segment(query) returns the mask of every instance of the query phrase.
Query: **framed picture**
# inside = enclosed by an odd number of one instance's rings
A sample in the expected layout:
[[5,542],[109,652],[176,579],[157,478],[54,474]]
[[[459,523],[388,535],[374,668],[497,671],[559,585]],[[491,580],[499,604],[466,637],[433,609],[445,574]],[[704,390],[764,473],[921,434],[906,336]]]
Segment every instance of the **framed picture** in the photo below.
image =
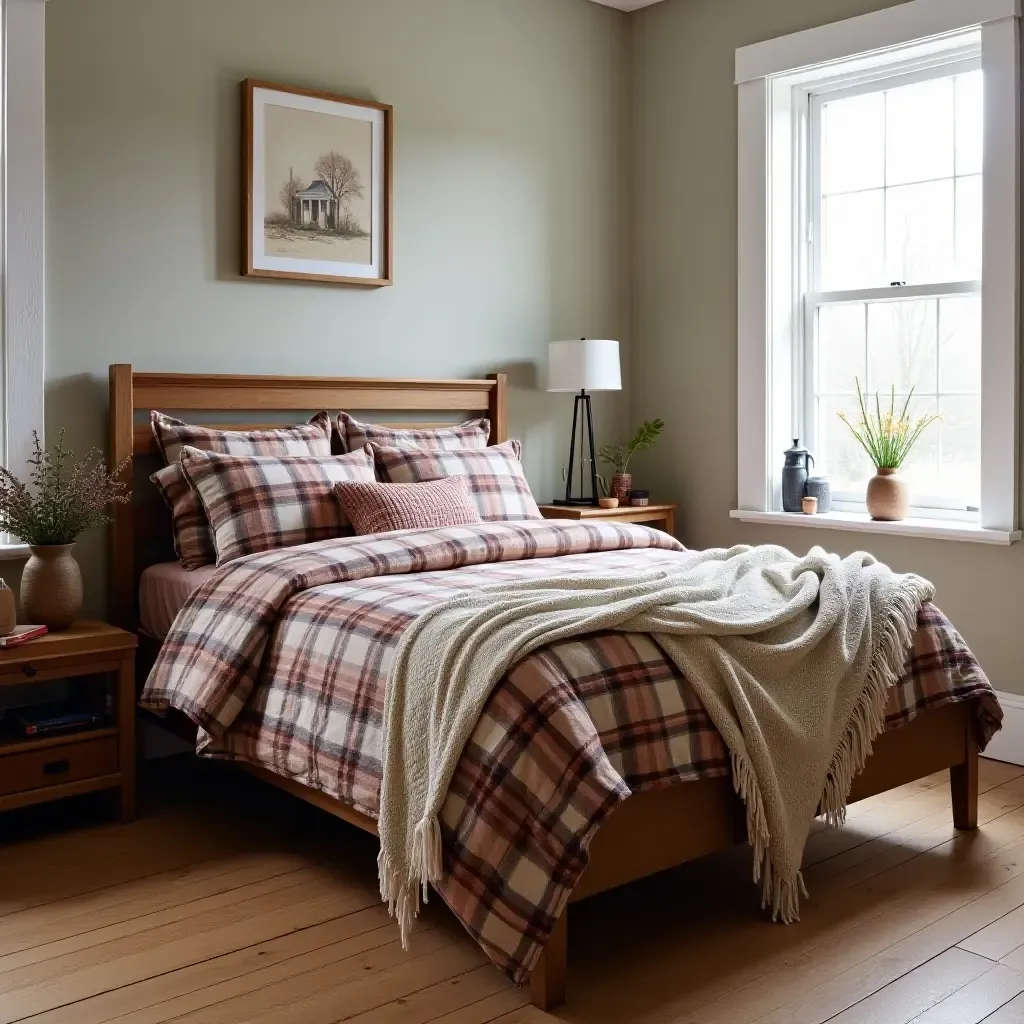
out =
[[379,287],[392,284],[391,150],[393,109],[388,105],[250,79],[243,84],[244,248],[242,274],[250,276],[340,283]]

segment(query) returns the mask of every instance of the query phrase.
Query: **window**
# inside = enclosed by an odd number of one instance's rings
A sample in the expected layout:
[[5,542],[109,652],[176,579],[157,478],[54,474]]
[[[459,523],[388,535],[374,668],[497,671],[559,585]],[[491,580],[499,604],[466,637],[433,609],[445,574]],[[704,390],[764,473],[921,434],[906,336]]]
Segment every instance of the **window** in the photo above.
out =
[[838,508],[860,508],[872,467],[839,416],[858,417],[857,381],[868,395],[881,395],[899,411],[907,405],[910,417],[938,412],[943,418],[924,433],[903,469],[918,511],[945,509],[976,517],[980,506],[983,77],[978,56],[921,71],[885,76],[865,84],[819,89],[809,94],[808,257],[810,290],[805,292],[802,373],[797,389],[804,403],[795,418],[822,471],[831,479]]
[[781,515],[781,452],[799,435],[815,455],[817,470],[829,476],[839,517],[864,519],[864,493],[873,468],[839,417],[857,413],[857,381],[874,406],[876,394],[912,416],[940,413],[904,465],[914,516],[1001,544],[1017,538],[1017,360],[1019,321],[1019,68],[1016,0],[915,0],[893,8],[737,50],[739,98],[739,429],[737,518],[763,519]]

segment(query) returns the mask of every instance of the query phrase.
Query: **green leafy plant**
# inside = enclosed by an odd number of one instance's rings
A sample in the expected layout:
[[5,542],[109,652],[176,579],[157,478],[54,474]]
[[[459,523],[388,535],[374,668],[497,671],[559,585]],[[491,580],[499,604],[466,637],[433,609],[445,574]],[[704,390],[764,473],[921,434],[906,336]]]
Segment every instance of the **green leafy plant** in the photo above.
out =
[[64,434],[62,430],[52,453],[43,450],[38,434],[34,431],[34,454],[29,458],[31,487],[22,482],[7,469],[0,466],[0,531],[7,532],[33,546],[62,545],[72,543],[84,531],[109,521],[109,505],[130,502],[129,488],[118,478],[131,461],[127,459],[112,471],[108,471],[98,450],[92,449],[83,461],[73,463],[74,451],[64,448]]
[[615,473],[621,474],[626,472],[631,458],[639,451],[646,450],[652,447],[664,429],[664,421],[660,419],[655,419],[643,423],[629,442],[625,444],[604,445],[598,452],[598,459],[611,464]]
[[861,418],[852,423],[842,411],[838,415],[871,459],[877,469],[898,469],[905,460],[925,429],[941,418],[941,414],[924,415],[912,421],[908,416],[908,409],[915,390],[912,386],[902,409],[897,415],[895,407],[895,387],[891,389],[889,411],[883,413],[878,393],[875,394],[875,408],[873,416],[869,413],[859,379],[855,377]]

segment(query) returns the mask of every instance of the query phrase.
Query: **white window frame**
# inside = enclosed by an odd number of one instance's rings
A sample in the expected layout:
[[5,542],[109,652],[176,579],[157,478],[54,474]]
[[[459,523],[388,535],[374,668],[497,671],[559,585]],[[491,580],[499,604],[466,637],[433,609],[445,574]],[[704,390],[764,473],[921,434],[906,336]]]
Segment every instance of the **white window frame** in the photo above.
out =
[[[0,456],[7,467],[20,476],[33,449],[32,431],[44,432],[45,338],[45,0],[1,0],[3,25],[2,86],[4,109],[0,193],[3,208],[0,217],[0,258],[2,265],[3,442]],[[0,558],[27,555],[26,544],[0,543]]]
[[[738,506],[734,518],[950,537],[1005,543],[1018,539],[1018,413],[1020,157],[1019,34],[1020,0],[913,0],[888,9],[742,48],[735,53],[739,119],[738,178]],[[925,68],[963,54],[971,32],[980,33],[981,65],[985,76],[984,213],[982,316],[982,474],[980,522],[931,520],[884,526],[844,513],[821,517],[789,516],[781,511],[781,438],[793,436],[803,398],[796,393],[803,353],[803,311],[799,301],[808,271],[795,213],[806,188],[798,178],[806,166],[807,127],[794,114],[815,84],[837,79],[836,62],[844,61],[843,73],[876,78],[881,70],[912,59]]]

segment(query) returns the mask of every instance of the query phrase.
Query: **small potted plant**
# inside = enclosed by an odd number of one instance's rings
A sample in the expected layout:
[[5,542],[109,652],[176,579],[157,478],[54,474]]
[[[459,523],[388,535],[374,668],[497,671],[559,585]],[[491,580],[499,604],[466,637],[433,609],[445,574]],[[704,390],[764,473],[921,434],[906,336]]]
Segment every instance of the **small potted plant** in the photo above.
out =
[[22,611],[31,624],[47,625],[52,630],[68,629],[81,609],[83,594],[81,571],[71,551],[78,536],[86,530],[109,521],[108,508],[113,503],[127,503],[130,499],[127,485],[119,479],[130,459],[108,472],[97,449],[91,450],[82,462],[72,463],[74,452],[64,448],[63,429],[52,453],[42,449],[38,434],[34,432],[34,454],[29,458],[31,487],[20,481],[6,468],[0,467],[0,530],[10,533],[30,546],[31,554],[23,571],[21,587]]
[[651,448],[664,429],[664,421],[656,419],[642,424],[629,442],[625,444],[606,445],[601,448],[598,454],[599,460],[611,464],[613,471],[610,486],[611,496],[624,503],[628,498],[632,487],[632,477],[628,470],[629,462],[637,452]]
[[912,421],[907,414],[914,391],[912,386],[902,409],[897,413],[895,406],[895,388],[891,389],[889,410],[883,413],[879,397],[876,392],[874,415],[869,414],[860,382],[856,379],[860,417],[854,424],[840,411],[839,416],[871,459],[876,469],[876,474],[868,483],[866,498],[867,509],[872,519],[882,521],[899,521],[905,519],[910,505],[906,484],[897,473],[926,428],[941,418],[941,414],[924,415]]

